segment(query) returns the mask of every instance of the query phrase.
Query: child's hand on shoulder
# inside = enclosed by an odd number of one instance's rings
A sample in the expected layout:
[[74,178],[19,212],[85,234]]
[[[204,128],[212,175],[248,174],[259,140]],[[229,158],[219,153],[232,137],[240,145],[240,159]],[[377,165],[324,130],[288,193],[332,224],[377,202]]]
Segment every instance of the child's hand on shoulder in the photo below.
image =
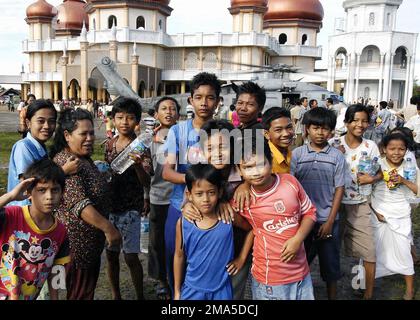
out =
[[224,202],[219,204],[219,210],[217,215],[219,220],[220,220],[224,223],[229,224],[234,221],[236,209],[232,207],[233,206],[229,203]]
[[231,276],[233,276],[237,274],[242,268],[246,261],[238,257],[232,261],[226,266],[228,274]]
[[185,219],[190,222],[198,221],[198,222],[202,220],[202,216],[200,212],[192,203],[188,202],[183,207],[181,211],[182,211],[182,214]]
[[26,199],[30,196],[26,193],[31,184],[35,182],[35,178],[28,178],[28,179],[21,181],[13,190],[8,193],[10,198],[9,202],[14,201],[21,201]]
[[233,198],[235,202],[236,204],[237,202],[239,212],[243,212],[245,208],[248,211],[251,204],[251,195],[249,186],[245,183],[243,183],[237,187],[234,194]]

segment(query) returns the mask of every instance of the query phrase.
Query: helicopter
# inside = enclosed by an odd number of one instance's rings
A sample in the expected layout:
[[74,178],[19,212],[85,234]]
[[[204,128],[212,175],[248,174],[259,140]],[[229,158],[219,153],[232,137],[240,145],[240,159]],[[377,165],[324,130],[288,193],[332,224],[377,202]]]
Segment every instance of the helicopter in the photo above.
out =
[[[325,103],[328,98],[332,98],[335,104],[340,102],[340,98],[337,94],[317,85],[302,82],[299,80],[290,80],[285,75],[298,72],[299,68],[290,65],[280,64],[269,66],[260,66],[241,64],[241,65],[252,68],[252,71],[243,71],[247,73],[252,73],[255,77],[251,80],[266,90],[267,100],[263,112],[273,107],[284,107],[288,110],[295,105],[297,101],[303,97],[310,99],[316,99],[320,106]],[[96,63],[97,68],[102,74],[107,82],[108,91],[111,95],[118,96],[125,96],[135,98],[143,107],[143,111],[153,109],[155,104],[161,97],[144,98],[140,98],[136,92],[127,84],[117,72],[115,63],[108,57],[104,57],[100,62]],[[221,94],[224,100],[225,105],[236,105],[236,88],[244,81],[232,81],[231,83],[222,85]],[[189,103],[190,93],[167,95],[176,99],[181,105],[180,116],[186,116],[186,108]]]

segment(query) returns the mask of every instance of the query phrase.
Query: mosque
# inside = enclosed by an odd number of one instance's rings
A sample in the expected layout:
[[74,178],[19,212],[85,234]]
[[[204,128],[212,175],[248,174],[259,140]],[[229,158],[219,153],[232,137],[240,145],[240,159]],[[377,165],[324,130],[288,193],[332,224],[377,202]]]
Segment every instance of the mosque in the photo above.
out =
[[[95,65],[105,56],[109,56],[116,64],[119,73],[138,95],[143,98],[189,92],[189,81],[197,72],[206,71],[214,73],[223,81],[240,80],[251,80],[265,75],[261,71],[264,66],[283,64],[294,66],[298,71],[294,78],[327,86],[332,91],[343,94],[348,102],[359,95],[379,96],[376,90],[380,89],[381,98],[396,97],[406,100],[407,95],[401,97],[401,91],[408,92],[413,75],[417,34],[394,32],[396,12],[402,0],[346,0],[343,5],[347,13],[347,29],[330,38],[329,71],[315,71],[315,62],[322,59],[322,48],[317,45],[317,37],[322,27],[324,11],[319,0],[231,0],[228,11],[232,17],[232,32],[196,33],[184,33],[173,35],[167,33],[168,18],[174,9],[170,7],[170,0],[65,0],[56,8],[45,0],[38,0],[27,8],[28,39],[23,41],[23,52],[29,56],[29,69],[22,72],[23,96],[30,92],[39,97],[55,100],[70,99],[81,100],[83,104],[89,99],[107,102],[109,98],[107,83]],[[391,58],[393,67],[400,67],[397,71],[387,66]],[[368,34],[372,32],[380,34],[382,39]],[[376,14],[371,25],[370,12]],[[356,15],[358,22],[353,22]]]

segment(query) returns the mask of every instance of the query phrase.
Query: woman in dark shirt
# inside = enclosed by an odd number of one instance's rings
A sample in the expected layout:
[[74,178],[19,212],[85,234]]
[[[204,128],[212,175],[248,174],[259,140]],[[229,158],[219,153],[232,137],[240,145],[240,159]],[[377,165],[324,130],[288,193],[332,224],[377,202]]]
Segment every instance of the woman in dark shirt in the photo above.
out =
[[109,205],[108,188],[106,181],[94,164],[91,158],[95,139],[92,115],[85,110],[79,109],[75,110],[67,109],[60,115],[52,149],[50,154],[54,161],[61,166],[70,158],[78,158],[80,162],[79,173],[66,177],[65,187],[62,200],[56,214],[59,220],[66,226],[70,242],[72,262],[66,276],[67,300],[89,300],[94,298],[94,293],[100,270],[101,256],[106,239],[109,245],[117,245],[121,240],[120,233],[107,219]]

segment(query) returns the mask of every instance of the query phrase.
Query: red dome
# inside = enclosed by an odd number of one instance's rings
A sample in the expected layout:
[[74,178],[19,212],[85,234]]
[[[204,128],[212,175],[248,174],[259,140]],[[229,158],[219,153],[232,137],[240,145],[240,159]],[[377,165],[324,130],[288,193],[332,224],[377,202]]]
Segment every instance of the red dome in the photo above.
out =
[[89,18],[85,10],[86,2],[82,0],[65,0],[58,8],[57,23],[57,30],[81,30],[83,26],[83,23],[85,23],[87,29],[89,22]]
[[44,17],[48,17],[51,18],[55,17],[57,13],[57,9],[44,0],[39,0],[29,6],[26,10],[26,14],[28,18]]
[[265,15],[264,20],[277,20],[298,19],[313,20],[322,22],[324,16],[324,12],[323,7],[319,0],[268,0],[268,10]]
[[231,6],[232,8],[239,7],[266,7],[268,2],[268,0],[231,0]]

